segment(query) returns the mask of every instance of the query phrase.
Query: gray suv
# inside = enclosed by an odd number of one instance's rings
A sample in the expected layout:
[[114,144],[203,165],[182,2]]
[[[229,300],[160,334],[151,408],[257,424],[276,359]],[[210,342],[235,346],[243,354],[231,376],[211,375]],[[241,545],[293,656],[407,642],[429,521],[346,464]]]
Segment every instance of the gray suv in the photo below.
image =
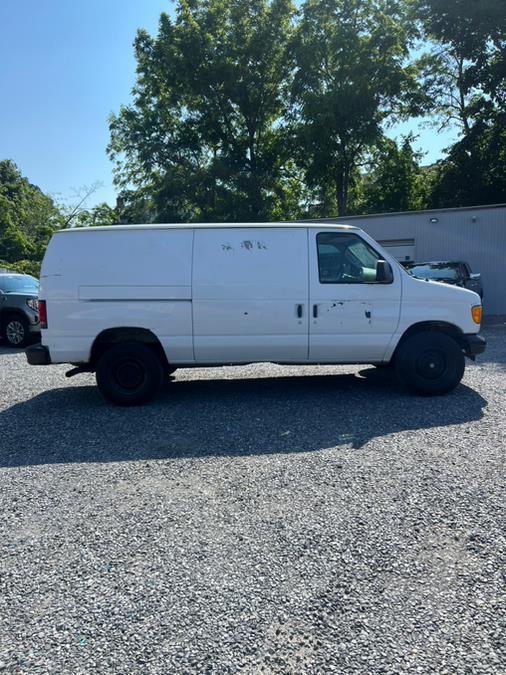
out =
[[13,347],[24,347],[33,338],[40,334],[40,328],[37,297],[39,290],[39,282],[32,276],[21,274],[8,273],[0,275],[0,335],[6,340],[7,344]]

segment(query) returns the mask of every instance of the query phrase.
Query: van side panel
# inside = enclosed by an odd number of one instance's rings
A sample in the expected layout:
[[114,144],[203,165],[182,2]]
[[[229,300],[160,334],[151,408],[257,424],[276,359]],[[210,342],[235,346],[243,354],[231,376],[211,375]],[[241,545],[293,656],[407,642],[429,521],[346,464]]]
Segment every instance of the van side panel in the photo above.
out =
[[305,361],[308,357],[308,283],[307,230],[303,228],[252,228],[195,229],[193,287],[194,350],[196,360],[205,363],[226,363],[270,360],[279,361]]
[[42,333],[42,342],[49,348],[52,362],[86,362],[89,358],[92,344],[96,336],[105,329],[121,327],[136,327],[149,329],[158,337],[171,363],[193,362],[191,295],[191,266],[193,231],[188,229],[172,230],[62,232],[54,236],[45,255],[41,276],[41,298],[46,299],[48,311],[48,329]]

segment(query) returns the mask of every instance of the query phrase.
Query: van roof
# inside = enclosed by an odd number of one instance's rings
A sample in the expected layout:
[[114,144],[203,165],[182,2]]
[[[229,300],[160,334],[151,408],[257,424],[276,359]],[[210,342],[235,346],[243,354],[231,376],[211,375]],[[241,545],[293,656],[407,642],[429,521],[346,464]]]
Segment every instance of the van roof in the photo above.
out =
[[303,228],[341,230],[347,231],[361,229],[354,226],[344,224],[328,223],[288,222],[284,222],[236,223],[187,223],[165,224],[122,224],[106,226],[70,228],[59,230],[57,234],[74,232],[125,230],[177,229],[192,229],[253,228]]

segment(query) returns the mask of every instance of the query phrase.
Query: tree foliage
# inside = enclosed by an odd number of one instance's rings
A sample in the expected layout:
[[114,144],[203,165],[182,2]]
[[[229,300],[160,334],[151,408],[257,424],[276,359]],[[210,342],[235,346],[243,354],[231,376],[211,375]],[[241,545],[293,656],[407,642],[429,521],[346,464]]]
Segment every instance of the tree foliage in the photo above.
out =
[[347,214],[349,190],[357,178],[357,169],[374,146],[383,140],[385,123],[393,116],[416,110],[423,100],[419,94],[414,69],[407,64],[409,34],[409,24],[403,3],[390,0],[307,0],[303,6],[301,19],[294,42],[295,72],[292,90],[300,153],[308,182],[322,190],[323,195],[332,197],[331,203],[324,205],[324,211],[333,208],[340,215]]
[[469,135],[472,127],[478,120],[489,119],[498,112],[506,112],[506,5],[500,0],[414,0],[415,13],[432,48],[421,60],[425,77],[424,85],[433,97],[435,105],[434,111],[447,121],[456,121],[461,124],[463,134]]
[[[452,206],[468,202],[465,180],[483,171],[473,196],[476,201],[503,199],[496,171],[504,170],[502,149],[505,99],[505,40],[506,6],[502,0],[319,0],[305,0],[297,13],[289,0],[179,0],[174,21],[163,13],[156,38],[140,30],[136,38],[137,80],[132,103],[110,119],[111,138],[109,153],[116,163],[116,182],[122,193],[123,217],[129,220],[261,220],[337,214],[373,209],[400,210],[436,204]],[[427,112],[442,126],[458,124],[462,135],[445,160],[432,170],[421,169],[409,143],[399,148],[385,137],[385,129],[392,121]],[[418,36],[428,45],[423,57],[414,59],[410,50]],[[487,152],[493,161],[485,167]]]
[[500,0],[415,0],[414,9],[426,37],[431,40],[431,50],[420,61],[424,75],[424,85],[434,100],[433,114],[445,125],[456,122],[460,130],[460,138],[448,151],[447,157],[438,164],[433,193],[430,200],[430,206],[462,206],[474,204],[506,202],[505,176],[506,104],[506,4]]
[[[83,206],[83,195],[79,196],[75,204],[58,205],[53,199],[23,177],[17,166],[10,160],[1,160],[0,165],[0,266],[17,271],[38,275],[42,259],[50,238],[59,228],[71,226],[85,226],[110,225],[117,222],[116,210],[104,203],[87,210]],[[83,194],[90,192],[87,187]]]
[[362,212],[373,213],[418,210],[426,206],[431,188],[430,175],[419,166],[420,155],[413,150],[412,143],[413,137],[405,137],[400,145],[390,139],[383,139],[372,155],[368,172],[364,178]]
[[118,223],[118,216],[115,208],[113,208],[106,203],[102,202],[92,208],[80,210],[75,216],[72,221],[72,227],[99,227],[110,226]]
[[153,220],[263,220],[287,215],[294,206],[291,196],[298,170],[290,161],[282,123],[286,108],[286,83],[291,71],[287,48],[291,36],[294,8],[289,0],[183,0],[179,3],[175,22],[162,13],[157,38],[139,30],[135,43],[138,73],[133,103],[111,118],[110,156],[118,161],[117,184],[126,189],[123,196],[127,206],[138,199],[153,210]]
[[[506,4],[505,0],[308,0],[295,6],[291,0],[178,0],[174,18],[162,13],[155,37],[140,29],[134,43],[138,71],[132,101],[110,117],[110,140],[108,151],[115,164],[115,182],[120,192],[117,209],[104,203],[87,207],[98,185],[84,186],[71,202],[57,203],[26,179],[11,160],[0,161],[0,264],[36,273],[49,238],[60,227],[110,225],[119,222],[240,221],[273,220],[506,202]],[[387,137],[388,127],[395,121],[422,114],[430,115],[435,126],[457,130],[459,137],[435,166],[422,166],[423,155],[414,151],[412,136],[396,142]]]
[[449,151],[448,156],[436,166],[436,179],[430,199],[429,206],[436,208],[442,208],[450,206],[468,206],[480,204],[506,203],[506,114],[498,117],[491,123],[481,120],[472,127],[471,131],[455,144]]
[[62,217],[52,198],[46,195],[37,187],[24,178],[19,170],[11,160],[1,160],[0,165],[0,260],[4,263],[21,265],[28,269],[34,269],[41,259],[50,238],[55,230],[62,226]]

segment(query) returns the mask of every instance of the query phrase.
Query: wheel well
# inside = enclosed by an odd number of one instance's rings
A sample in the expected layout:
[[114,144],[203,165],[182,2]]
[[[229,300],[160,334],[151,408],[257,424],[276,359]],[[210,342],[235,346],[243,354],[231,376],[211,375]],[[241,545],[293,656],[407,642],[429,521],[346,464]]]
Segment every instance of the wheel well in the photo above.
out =
[[397,351],[402,343],[411,336],[417,333],[429,331],[443,333],[455,339],[458,344],[463,348],[465,346],[462,338],[463,334],[462,330],[453,324],[441,321],[427,321],[425,322],[421,322],[411,325],[404,333],[398,343],[392,357],[392,362],[394,359]]
[[125,342],[139,342],[148,345],[156,354],[165,368],[169,368],[169,364],[164,350],[157,336],[151,331],[145,328],[131,327],[115,327],[101,332],[95,339],[92,346],[90,358],[90,365],[93,369],[100,358],[111,346]]

